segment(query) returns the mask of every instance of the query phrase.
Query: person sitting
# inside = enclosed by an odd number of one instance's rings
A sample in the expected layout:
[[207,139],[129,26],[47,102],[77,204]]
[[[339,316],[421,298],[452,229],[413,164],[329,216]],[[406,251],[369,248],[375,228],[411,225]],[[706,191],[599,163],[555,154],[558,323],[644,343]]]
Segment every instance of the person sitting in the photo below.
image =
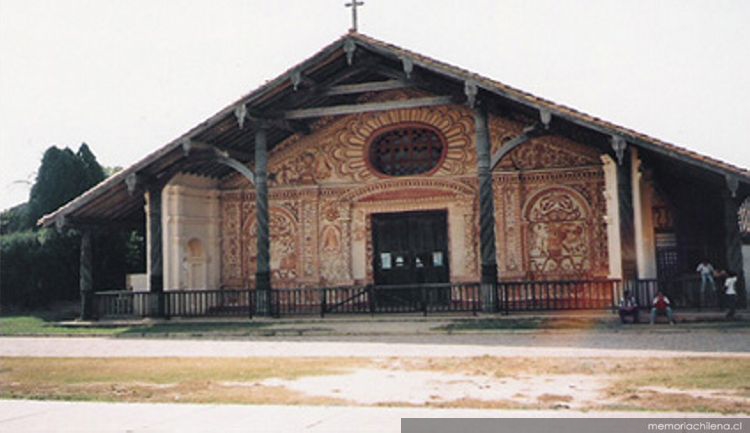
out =
[[656,296],[653,300],[650,318],[650,324],[654,324],[657,314],[666,315],[668,319],[670,324],[674,325],[675,323],[672,310],[670,306],[670,302],[667,296],[661,291],[658,291]]
[[626,316],[633,316],[633,323],[639,323],[639,310],[636,298],[631,293],[629,290],[625,290],[619,306],[619,314],[621,322],[624,324],[626,323]]

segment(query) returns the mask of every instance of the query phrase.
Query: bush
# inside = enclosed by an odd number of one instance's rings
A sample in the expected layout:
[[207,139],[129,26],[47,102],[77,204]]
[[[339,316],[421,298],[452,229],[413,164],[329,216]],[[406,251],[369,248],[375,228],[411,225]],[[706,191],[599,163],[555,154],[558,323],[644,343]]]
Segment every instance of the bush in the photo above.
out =
[[42,230],[38,231],[24,231],[0,236],[0,305],[13,305],[23,308],[35,308],[45,305],[51,301],[64,300],[75,300],[78,296],[78,264],[77,255],[79,240],[77,234],[62,235],[52,230]]

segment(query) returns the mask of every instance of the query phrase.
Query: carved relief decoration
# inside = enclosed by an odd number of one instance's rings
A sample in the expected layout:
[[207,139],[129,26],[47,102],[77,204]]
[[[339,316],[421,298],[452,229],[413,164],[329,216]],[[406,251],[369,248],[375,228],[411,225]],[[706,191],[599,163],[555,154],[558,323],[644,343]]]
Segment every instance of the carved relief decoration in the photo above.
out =
[[[462,236],[463,251],[450,251],[451,255],[461,258],[450,271],[465,280],[479,280],[478,203],[473,113],[463,106],[438,107],[397,110],[323,119],[313,125],[313,132],[305,136],[294,135],[274,148],[269,155],[269,189],[272,282],[273,287],[293,287],[352,284],[353,258],[365,256],[366,264],[356,266],[357,278],[372,281],[372,239],[371,214],[376,213],[449,209],[449,236]],[[590,148],[560,137],[550,136],[531,140],[513,151],[494,173],[494,191],[499,273],[502,278],[561,278],[575,276],[607,276],[608,269],[604,190],[604,177],[598,153]],[[447,156],[436,171],[429,175],[388,178],[379,177],[367,166],[367,145],[370,136],[381,128],[405,122],[430,125],[446,137]],[[222,284],[228,287],[254,286],[256,255],[254,192],[246,179],[236,176],[222,182]],[[524,123],[493,116],[489,124],[493,150],[522,132]],[[391,92],[387,95],[366,95],[373,100],[400,98],[406,93]]]
[[306,197],[302,204],[302,220],[301,229],[303,234],[302,241],[302,278],[307,281],[317,282],[318,278],[318,256],[317,252],[319,239],[318,234],[318,227],[319,215],[318,210],[317,195],[310,197]]
[[351,280],[350,270],[350,248],[348,205],[332,201],[322,205],[319,250],[321,283],[326,284],[346,284]]
[[464,270],[465,275],[471,276],[479,273],[479,263],[477,250],[479,246],[475,241],[479,239],[478,232],[478,222],[473,204],[470,202],[461,207],[466,211],[463,216],[465,249]]
[[348,119],[344,127],[338,131],[332,147],[326,150],[334,161],[334,167],[338,176],[356,181],[363,181],[375,179],[375,175],[367,166],[368,152],[366,146],[368,141],[378,129],[402,123],[423,124],[432,126],[439,130],[445,138],[447,147],[445,159],[434,175],[452,176],[461,175],[475,170],[475,152],[472,146],[473,124],[473,116],[466,108],[450,106],[452,107],[442,107],[407,109],[384,112],[365,113]]
[[242,277],[241,268],[241,248],[239,240],[241,231],[240,224],[241,219],[240,214],[240,206],[239,202],[226,200],[222,202],[222,249],[222,258],[221,262],[222,270],[222,279],[235,282],[235,284],[240,285]]
[[603,196],[604,184],[601,169],[594,168],[561,172],[537,173],[532,176],[521,175],[514,178],[500,178],[495,181],[502,184],[501,203],[504,209],[498,242],[500,250],[501,275],[507,278],[552,279],[605,277],[608,273],[608,249],[605,217],[606,213],[606,202]]
[[488,125],[490,135],[491,151],[491,155],[498,151],[503,144],[523,133],[524,125],[521,123],[499,116],[490,116]]
[[573,192],[565,188],[553,187],[542,191],[530,200],[525,214],[528,225],[526,230],[528,266],[530,273],[535,276],[549,274],[564,274],[583,275],[591,269],[590,250],[591,233],[587,223],[590,213],[586,204]]
[[[272,206],[269,210],[269,222],[271,238],[271,283],[282,287],[295,284],[299,273],[297,266],[299,254],[299,245],[297,233],[297,216],[288,209],[280,206]],[[250,212],[245,219],[242,230],[242,242],[247,253],[243,268],[244,276],[248,281],[255,281],[255,273],[257,269],[257,257],[258,251],[257,246],[255,212]]]
[[523,268],[523,245],[521,237],[522,223],[521,215],[522,185],[518,177],[509,177],[495,178],[494,183],[496,218],[496,241],[499,254],[498,263],[500,275],[511,279],[516,276],[522,276]]
[[545,136],[530,140],[512,151],[497,165],[502,169],[534,170],[558,168],[565,168],[600,165],[599,155],[597,151],[587,146],[579,144],[560,136]]

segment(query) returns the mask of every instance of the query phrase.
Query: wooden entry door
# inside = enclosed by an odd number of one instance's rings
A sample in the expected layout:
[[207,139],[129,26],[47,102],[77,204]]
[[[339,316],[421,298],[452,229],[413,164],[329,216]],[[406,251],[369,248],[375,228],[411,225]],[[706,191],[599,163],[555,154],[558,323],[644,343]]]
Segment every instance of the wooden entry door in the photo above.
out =
[[374,255],[373,260],[375,285],[401,285],[431,283],[448,283],[450,279],[447,240],[447,211],[430,211],[428,212],[416,212],[377,214],[372,215],[372,230]]

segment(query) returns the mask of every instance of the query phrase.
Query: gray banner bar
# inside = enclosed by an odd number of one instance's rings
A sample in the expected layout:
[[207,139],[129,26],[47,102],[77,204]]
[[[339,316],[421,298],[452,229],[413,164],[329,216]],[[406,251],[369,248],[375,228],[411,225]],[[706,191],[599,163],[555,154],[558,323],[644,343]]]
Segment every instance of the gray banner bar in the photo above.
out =
[[402,418],[401,425],[401,433],[643,433],[676,432],[699,433],[705,432],[716,433],[750,433],[750,418],[617,418],[613,419],[601,418],[473,418],[456,419],[436,418]]

